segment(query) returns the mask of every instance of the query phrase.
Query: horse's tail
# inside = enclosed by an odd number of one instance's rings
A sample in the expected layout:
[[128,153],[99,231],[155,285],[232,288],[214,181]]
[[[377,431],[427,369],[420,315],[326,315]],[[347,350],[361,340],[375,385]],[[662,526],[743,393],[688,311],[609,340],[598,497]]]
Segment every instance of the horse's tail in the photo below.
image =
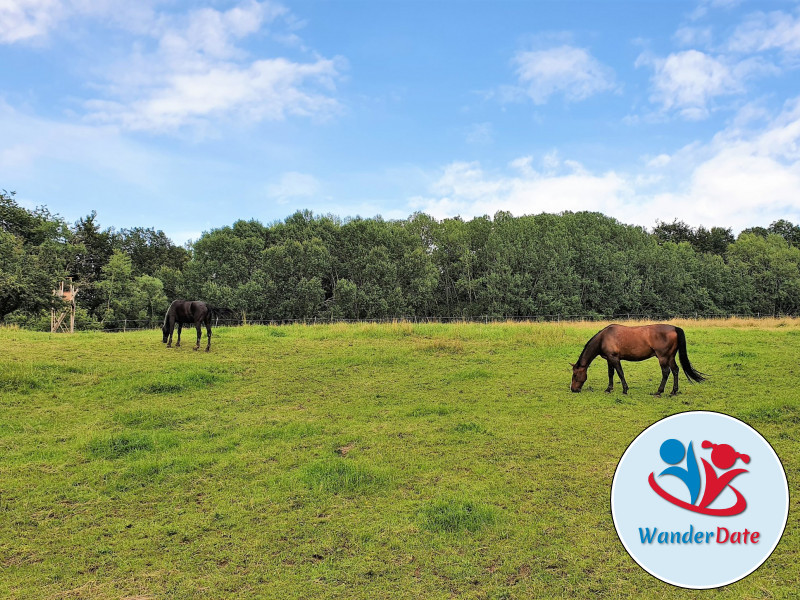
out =
[[678,353],[681,367],[690,382],[692,381],[700,383],[706,380],[707,375],[694,369],[689,360],[687,351],[685,333],[680,327],[675,327],[678,338]]

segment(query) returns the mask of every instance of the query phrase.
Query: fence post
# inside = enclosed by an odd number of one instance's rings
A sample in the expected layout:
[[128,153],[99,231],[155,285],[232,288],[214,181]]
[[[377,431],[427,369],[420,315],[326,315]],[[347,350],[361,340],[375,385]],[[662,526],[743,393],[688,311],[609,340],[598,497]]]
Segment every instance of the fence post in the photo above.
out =
[[127,326],[127,319],[124,319],[123,322],[123,332],[126,332]]

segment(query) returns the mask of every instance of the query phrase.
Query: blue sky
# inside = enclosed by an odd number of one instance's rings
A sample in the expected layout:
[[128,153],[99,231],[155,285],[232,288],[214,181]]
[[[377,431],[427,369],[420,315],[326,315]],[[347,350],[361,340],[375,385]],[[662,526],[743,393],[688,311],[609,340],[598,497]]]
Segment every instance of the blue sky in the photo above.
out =
[[742,228],[784,218],[800,223],[800,3],[734,0],[603,2],[332,1],[264,2],[253,0],[182,2],[175,0],[9,0],[0,3],[0,188],[16,191],[18,200],[29,207],[43,204],[71,221],[96,209],[102,226],[154,226],[180,243],[240,218],[273,222],[303,208],[344,216],[404,218],[415,211],[468,218],[507,209],[516,215],[567,210],[598,210],[626,222],[652,227],[657,219]]

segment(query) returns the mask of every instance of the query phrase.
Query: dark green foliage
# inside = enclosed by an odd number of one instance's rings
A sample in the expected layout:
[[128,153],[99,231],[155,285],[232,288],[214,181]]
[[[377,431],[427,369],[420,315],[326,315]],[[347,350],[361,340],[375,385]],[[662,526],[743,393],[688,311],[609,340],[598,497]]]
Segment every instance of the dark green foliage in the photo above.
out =
[[135,227],[131,229],[122,229],[119,234],[115,236],[114,247],[122,251],[132,259],[133,276],[146,275],[156,275],[161,268],[169,268],[181,271],[190,260],[190,253],[185,249],[174,245],[163,231],[150,228]]
[[30,212],[17,204],[12,193],[0,193],[0,320],[31,328],[48,329],[53,288],[70,276],[78,287],[79,327],[117,329],[158,326],[169,303],[176,298],[199,299],[230,311],[228,318],[247,322],[304,319],[380,319],[406,317],[601,317],[639,315],[667,318],[676,315],[775,315],[800,313],[800,227],[784,220],[746,230],[735,241],[730,229],[693,227],[681,221],[658,222],[652,232],[591,212],[513,216],[506,211],[465,221],[458,217],[439,221],[419,212],[405,220],[345,219],[299,211],[284,220],[266,226],[253,219],[206,232],[188,249],[175,246],[163,232],[151,228],[101,229],[94,211],[71,226],[42,207]]
[[757,226],[743,230],[740,235],[745,234],[753,234],[765,238],[769,235],[773,234],[781,236],[790,244],[796,247],[800,247],[800,225],[796,225],[783,219],[781,219],[770,224],[768,228]]
[[730,228],[713,227],[709,230],[702,226],[695,228],[677,219],[670,223],[658,221],[652,233],[660,243],[671,242],[676,243],[687,242],[698,252],[705,252],[714,254],[723,255],[734,239]]
[[64,237],[67,232],[65,222],[42,207],[29,211],[17,205],[13,194],[2,191],[0,195],[0,322],[8,314],[18,310],[33,313],[49,307],[52,301],[52,283],[63,271],[65,262]]
[[[800,274],[795,247],[775,241],[759,245],[742,236],[735,242],[729,228],[693,228],[681,222],[659,223],[652,233],[594,212],[547,214],[516,217],[506,213],[464,221],[458,217],[439,221],[420,213],[400,222],[358,218],[345,221],[304,211],[268,227],[251,220],[206,233],[195,244],[193,258],[185,269],[185,282],[191,296],[234,308],[248,320],[325,319],[362,319],[396,317],[466,317],[650,315],[664,317],[680,314],[793,314],[800,309]],[[775,222],[771,227],[787,240],[794,230],[790,222]]]

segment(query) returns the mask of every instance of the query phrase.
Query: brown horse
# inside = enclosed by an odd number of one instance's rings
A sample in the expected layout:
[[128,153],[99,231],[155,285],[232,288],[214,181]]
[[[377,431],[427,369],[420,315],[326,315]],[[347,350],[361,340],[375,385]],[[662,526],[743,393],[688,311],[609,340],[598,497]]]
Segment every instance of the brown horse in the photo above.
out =
[[175,325],[178,324],[178,334],[176,348],[180,346],[181,331],[184,324],[194,325],[197,330],[197,341],[194,351],[198,350],[200,346],[201,334],[201,325],[205,324],[207,332],[207,338],[208,342],[205,351],[209,353],[211,345],[211,321],[213,310],[206,303],[199,301],[192,301],[174,300],[166,313],[162,329],[163,337],[163,343],[167,343],[167,348],[172,347],[172,339]]
[[612,392],[614,371],[619,375],[623,388],[623,394],[627,394],[628,388],[621,366],[621,360],[639,361],[654,357],[658,358],[662,373],[662,381],[655,395],[660,396],[664,389],[671,370],[674,378],[674,383],[671,395],[678,394],[678,366],[675,359],[677,353],[685,374],[690,381],[701,382],[705,380],[705,375],[695,370],[688,359],[685,335],[681,328],[664,324],[631,327],[615,324],[606,327],[596,334],[588,341],[573,368],[571,392],[579,392],[587,379],[587,370],[592,361],[598,356],[607,359],[609,383],[606,392]]

